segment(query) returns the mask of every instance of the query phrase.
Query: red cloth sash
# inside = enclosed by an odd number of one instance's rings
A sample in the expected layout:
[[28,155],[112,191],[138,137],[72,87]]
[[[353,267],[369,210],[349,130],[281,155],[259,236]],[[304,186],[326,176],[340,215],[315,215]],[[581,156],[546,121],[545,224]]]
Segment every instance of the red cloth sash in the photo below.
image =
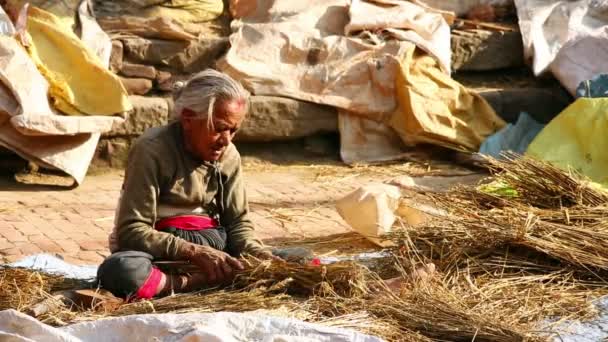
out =
[[187,230],[200,230],[211,229],[216,228],[220,224],[216,220],[206,216],[190,215],[181,215],[167,218],[157,221],[154,226],[156,230],[163,230],[169,227],[173,227],[178,229]]

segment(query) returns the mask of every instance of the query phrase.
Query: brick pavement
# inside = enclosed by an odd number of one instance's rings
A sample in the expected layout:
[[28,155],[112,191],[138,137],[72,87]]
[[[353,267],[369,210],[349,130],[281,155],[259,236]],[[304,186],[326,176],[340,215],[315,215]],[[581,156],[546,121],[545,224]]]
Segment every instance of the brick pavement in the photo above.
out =
[[[0,262],[13,262],[24,256],[43,252],[57,254],[69,262],[77,264],[97,264],[108,254],[107,237],[113,225],[114,211],[123,177],[123,172],[113,170],[104,175],[88,176],[82,186],[71,190],[14,183],[5,176],[0,181]],[[360,179],[352,178],[347,182],[330,183],[314,181],[314,168],[292,168],[285,166],[266,170],[249,170],[245,167],[247,188],[253,220],[257,227],[259,237],[265,240],[289,237],[307,237],[337,234],[350,230],[334,209],[333,204],[336,199],[354,189]]]

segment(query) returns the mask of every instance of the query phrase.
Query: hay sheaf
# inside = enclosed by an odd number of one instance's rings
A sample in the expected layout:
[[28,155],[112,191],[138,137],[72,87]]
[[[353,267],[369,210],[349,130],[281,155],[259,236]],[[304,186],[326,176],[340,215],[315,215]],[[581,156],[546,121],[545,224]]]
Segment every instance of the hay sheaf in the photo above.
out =
[[29,269],[20,268],[0,267],[0,310],[10,309],[21,310],[48,297],[48,293],[58,291],[77,288],[83,285],[83,282],[79,280],[67,279],[61,276],[33,271]]
[[[559,320],[592,318],[597,313],[592,300],[608,294],[608,221],[604,217],[608,195],[575,173],[563,171],[540,161],[508,155],[506,161],[488,160],[495,174],[491,180],[503,186],[501,191],[488,191],[488,186],[476,189],[462,188],[440,194],[427,195],[441,210],[423,225],[409,226],[399,219],[395,231],[387,237],[397,244],[379,269],[371,270],[356,262],[343,262],[318,266],[252,258],[244,258],[245,267],[229,287],[126,304],[111,312],[92,310],[77,312],[66,310],[47,314],[42,320],[55,325],[107,317],[146,313],[235,311],[240,312],[258,311],[334,326],[346,327],[382,337],[388,341],[532,341],[548,339]],[[26,279],[34,293],[49,292],[58,286],[40,285],[37,277],[26,272],[10,279]],[[435,263],[437,271],[425,280],[412,277],[418,267],[429,262]],[[396,273],[405,281],[399,291],[389,287],[379,275]],[[23,308],[26,304],[8,297],[16,288],[2,288],[0,299],[6,305]],[[47,278],[49,283],[63,284],[59,278]],[[391,267],[391,273],[381,269]]]

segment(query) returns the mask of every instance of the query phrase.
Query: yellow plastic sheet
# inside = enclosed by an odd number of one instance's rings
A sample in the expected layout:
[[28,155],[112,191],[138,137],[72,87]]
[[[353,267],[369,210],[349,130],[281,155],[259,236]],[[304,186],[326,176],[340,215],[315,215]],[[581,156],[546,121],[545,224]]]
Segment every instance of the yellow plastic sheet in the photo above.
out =
[[392,116],[390,124],[399,134],[406,144],[413,145],[420,143],[427,143],[440,145],[452,149],[466,151],[478,151],[480,144],[489,136],[506,124],[482,97],[466,88],[441,71],[438,62],[432,57],[418,49],[412,48],[404,56],[401,62],[401,67],[396,79],[396,87],[399,107]]
[[579,98],[549,123],[539,134],[528,147],[527,154],[549,162],[563,169],[573,169],[587,176],[593,181],[598,183],[605,187],[608,186],[608,98]]
[[32,44],[29,48],[30,55],[41,72],[50,83],[49,96],[54,107],[66,114],[73,115],[110,115],[127,111],[131,109],[127,93],[117,76],[105,69],[94,52],[88,49],[76,35],[70,30],[54,15],[38,8],[33,7],[29,9],[27,30],[32,39]]

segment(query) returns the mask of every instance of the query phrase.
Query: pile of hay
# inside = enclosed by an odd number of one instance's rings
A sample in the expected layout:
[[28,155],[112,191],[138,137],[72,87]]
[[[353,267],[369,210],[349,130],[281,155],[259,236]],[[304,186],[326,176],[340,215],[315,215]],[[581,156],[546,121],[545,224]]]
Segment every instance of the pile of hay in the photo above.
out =
[[83,282],[79,280],[67,279],[61,276],[43,273],[21,268],[0,267],[0,310],[11,309],[22,310],[48,297],[48,294],[52,292],[78,288],[83,286]]
[[[148,313],[168,313],[232,311],[238,312],[261,311],[268,314],[299,318],[311,322],[354,329],[381,337],[389,341],[525,341],[548,340],[558,319],[592,318],[596,313],[591,301],[608,293],[608,221],[604,216],[608,195],[574,173],[565,172],[541,162],[509,155],[505,161],[487,160],[495,174],[491,184],[475,189],[460,188],[446,193],[428,195],[447,215],[438,215],[422,225],[408,226],[402,222],[389,238],[397,245],[378,269],[371,270],[355,262],[344,262],[318,266],[248,258],[244,260],[246,267],[230,287],[127,304],[112,312],[93,310],[82,312],[65,311],[50,313],[41,319],[51,324],[60,325],[103,317]],[[31,285],[28,293],[44,293],[66,285],[60,278],[46,278],[15,269],[11,279],[24,279]],[[0,286],[0,307],[24,308],[26,304],[10,296],[17,288]],[[419,265],[433,262],[438,270],[428,278],[418,280],[410,276]],[[389,287],[381,277],[396,273],[406,280],[399,292]],[[21,284],[18,280],[5,280],[5,284]]]
[[487,159],[494,174],[489,183],[476,188],[458,188],[443,194],[434,194],[430,196],[437,206],[446,211],[447,215],[433,217],[424,224],[414,227],[403,224],[389,238],[401,247],[396,252],[405,264],[434,262],[441,275],[441,282],[450,293],[456,294],[465,307],[485,311],[491,316],[500,317],[500,321],[518,331],[536,331],[535,337],[548,336],[548,331],[539,332],[540,327],[552,330],[546,323],[547,318],[580,319],[593,317],[597,312],[591,301],[608,294],[608,220],[605,214],[608,202],[608,193],[596,187],[578,174],[561,170],[546,163],[525,157],[506,155],[504,160]]

